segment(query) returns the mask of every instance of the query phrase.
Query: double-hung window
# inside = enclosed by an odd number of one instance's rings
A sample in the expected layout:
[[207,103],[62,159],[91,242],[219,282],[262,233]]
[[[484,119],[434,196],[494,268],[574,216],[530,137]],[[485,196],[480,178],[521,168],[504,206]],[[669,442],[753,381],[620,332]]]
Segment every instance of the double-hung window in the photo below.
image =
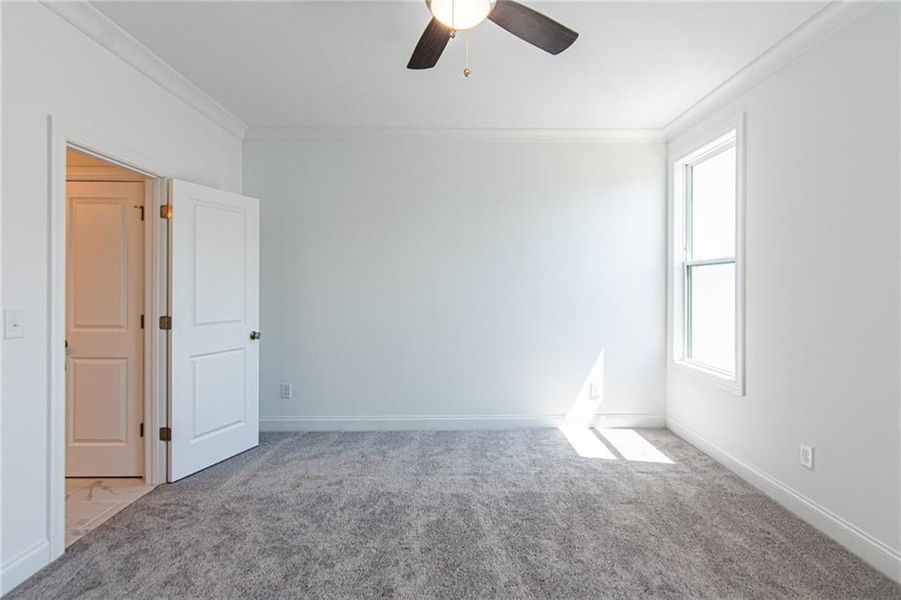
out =
[[674,174],[677,223],[674,232],[677,242],[674,248],[676,256],[674,278],[680,279],[673,288],[680,294],[675,304],[679,313],[674,316],[679,330],[677,334],[676,360],[687,366],[723,381],[735,389],[741,390],[742,336],[740,291],[741,249],[740,230],[741,199],[737,129],[733,129],[674,163]]

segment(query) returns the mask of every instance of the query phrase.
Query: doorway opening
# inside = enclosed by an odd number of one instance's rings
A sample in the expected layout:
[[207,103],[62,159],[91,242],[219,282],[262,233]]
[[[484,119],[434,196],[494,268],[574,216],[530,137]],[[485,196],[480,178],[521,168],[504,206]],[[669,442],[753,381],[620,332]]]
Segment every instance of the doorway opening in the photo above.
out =
[[145,418],[150,402],[145,392],[148,373],[146,357],[147,288],[151,266],[146,251],[147,198],[153,184],[146,175],[69,147],[66,152],[65,299],[65,543],[67,547],[154,488],[148,459],[150,448],[144,439],[151,429]]
[[[48,418],[49,449],[47,517],[50,561],[66,552],[66,499],[115,497],[111,503],[126,505],[141,495],[141,489],[115,490],[104,482],[121,477],[143,477],[143,485],[152,486],[181,479],[259,444],[259,203],[256,199],[165,176],[178,170],[126,145],[52,115],[49,121],[50,300],[47,363],[51,399]],[[77,471],[80,458],[68,456],[71,445],[101,451],[103,445],[127,448],[136,426],[140,440],[141,472],[126,457],[124,471]],[[100,334],[126,333],[136,318],[143,343],[133,371],[140,374],[139,393],[130,399],[128,390],[136,387],[128,367],[131,355],[113,352],[114,343]],[[129,223],[143,223],[140,261],[129,257],[127,249],[132,247]],[[134,263],[144,286],[136,293],[128,284],[128,263]],[[131,182],[144,186],[133,194],[116,184]],[[97,355],[83,345],[85,338],[101,346]],[[67,486],[67,475],[89,475],[90,482],[72,480]],[[118,287],[98,277],[99,270],[111,274]],[[89,206],[84,215],[76,215],[80,198]],[[78,264],[88,275],[83,286],[79,282]],[[92,211],[103,218],[78,222]],[[141,420],[130,418],[129,405],[141,416]],[[127,301],[129,295],[144,298],[133,302],[135,311]],[[69,274],[70,254],[75,264],[75,274]],[[137,356],[138,341],[127,347]],[[95,186],[85,193],[82,182]],[[116,210],[107,205],[120,198]],[[109,184],[104,194],[97,185]],[[140,220],[142,195],[144,220]]]

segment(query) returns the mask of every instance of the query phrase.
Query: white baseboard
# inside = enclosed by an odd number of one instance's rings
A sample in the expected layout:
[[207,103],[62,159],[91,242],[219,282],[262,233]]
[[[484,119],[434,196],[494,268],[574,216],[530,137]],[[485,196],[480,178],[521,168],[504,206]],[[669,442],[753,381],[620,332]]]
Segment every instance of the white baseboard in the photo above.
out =
[[593,426],[597,428],[638,428],[657,429],[666,427],[666,419],[665,415],[646,414],[607,414],[605,415],[599,415],[595,420]]
[[403,430],[468,430],[555,427],[561,424],[566,415],[545,415],[529,416],[507,415],[432,415],[420,416],[401,415],[397,416],[296,416],[260,417],[260,431],[380,431]]
[[834,540],[884,574],[897,582],[901,583],[901,553],[882,542],[773,477],[725,451],[689,427],[672,418],[666,418],[668,429],[678,436],[719,462],[771,498]]
[[[479,430],[558,427],[565,422],[566,415],[556,414],[554,415],[437,415],[365,416],[282,416],[260,417],[260,431],[379,431],[402,430]],[[665,426],[665,418],[661,415],[601,415],[596,422],[602,427],[634,427],[661,428]]]
[[11,559],[8,563],[3,565],[0,574],[0,595],[7,593],[23,582],[50,562],[50,546],[48,540],[42,540]]

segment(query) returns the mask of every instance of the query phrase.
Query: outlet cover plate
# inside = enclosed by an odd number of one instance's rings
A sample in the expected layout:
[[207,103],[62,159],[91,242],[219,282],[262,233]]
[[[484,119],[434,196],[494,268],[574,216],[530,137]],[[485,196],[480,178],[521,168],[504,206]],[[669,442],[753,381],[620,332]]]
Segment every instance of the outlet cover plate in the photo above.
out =
[[24,338],[24,309],[4,309],[4,338],[9,339]]
[[283,399],[289,399],[293,398],[293,385],[290,383],[280,383],[280,397]]
[[800,462],[802,466],[813,471],[814,467],[814,448],[808,445],[802,443],[800,446]]

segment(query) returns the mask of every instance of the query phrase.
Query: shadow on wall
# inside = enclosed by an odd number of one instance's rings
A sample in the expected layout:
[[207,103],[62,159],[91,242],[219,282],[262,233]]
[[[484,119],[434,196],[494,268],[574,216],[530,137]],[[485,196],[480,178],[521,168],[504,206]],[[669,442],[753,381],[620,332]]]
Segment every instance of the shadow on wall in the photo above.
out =
[[580,387],[563,423],[559,428],[570,444],[580,457],[610,460],[621,460],[667,464],[673,464],[673,462],[637,432],[631,429],[591,429],[604,399],[605,387],[605,350],[601,350],[587,376]]

